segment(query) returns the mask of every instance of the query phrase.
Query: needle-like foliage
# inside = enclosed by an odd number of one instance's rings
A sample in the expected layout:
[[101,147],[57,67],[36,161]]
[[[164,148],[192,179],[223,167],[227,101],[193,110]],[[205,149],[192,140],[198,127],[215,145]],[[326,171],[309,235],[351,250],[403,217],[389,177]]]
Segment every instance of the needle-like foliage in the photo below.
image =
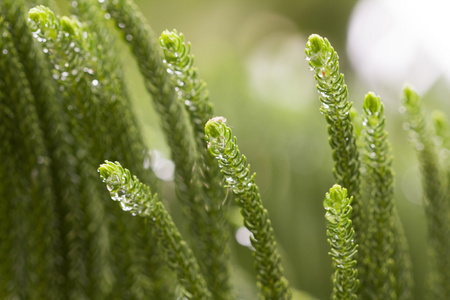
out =
[[233,138],[231,130],[223,117],[216,117],[206,122],[205,131],[209,151],[216,158],[227,185],[236,196],[236,202],[241,208],[241,213],[244,218],[244,223],[247,228],[252,234],[251,243],[254,248],[255,265],[257,276],[257,280],[261,299],[291,299],[291,294],[288,283],[283,274],[283,270],[273,231],[267,210],[263,207],[258,188],[255,183],[255,174],[250,175],[249,166],[246,165],[246,159],[244,155],[241,155],[236,142],[236,137]]
[[352,209],[351,205],[352,201],[352,197],[348,198],[346,189],[338,185],[334,185],[326,195],[323,204],[326,211],[325,217],[326,221],[328,241],[331,247],[331,252],[328,254],[332,257],[333,265],[335,271],[332,276],[333,290],[331,299],[336,300],[348,300],[359,298],[357,293],[359,283],[355,257],[358,245],[354,243],[354,238],[355,232],[352,225],[351,216]]
[[119,163],[106,162],[99,167],[99,173],[111,196],[112,200],[117,201],[123,210],[129,212],[134,216],[146,217],[149,223],[157,230],[160,243],[168,257],[172,269],[177,272],[178,279],[185,289],[184,297],[187,299],[210,299],[210,294],[193,253],[181,236],[172,219],[167,211],[159,200],[156,194],[152,194],[150,188],[142,183],[126,169],[124,169]]
[[[2,15],[0,19],[0,43],[3,49],[0,66],[0,116],[2,123],[0,127],[0,135],[2,142],[0,153],[0,200],[0,229],[3,234],[0,243],[0,274],[0,298],[7,299],[14,297],[19,299],[34,298],[58,299],[59,289],[56,276],[58,269],[58,258],[60,254],[60,233],[57,229],[58,222],[55,205],[56,201],[51,178],[50,160],[36,109],[36,101],[33,95],[22,64],[5,21]],[[17,118],[21,120],[20,124],[17,123]]]
[[387,133],[385,129],[384,105],[374,93],[368,93],[365,97],[363,107],[365,115],[363,123],[365,128],[364,135],[365,143],[363,159],[366,170],[365,178],[367,179],[369,206],[367,239],[368,255],[370,259],[369,269],[365,279],[367,286],[365,298],[370,299],[410,299],[412,295],[412,275],[411,264],[408,249],[401,225],[399,221],[394,202],[394,174],[392,166],[392,160],[391,147],[387,139]]
[[[187,205],[187,209],[194,220],[201,220],[199,198],[201,194],[196,168],[191,167],[196,164],[198,154],[197,153],[188,117],[183,105],[178,99],[175,89],[163,62],[163,56],[157,38],[134,3],[130,0],[121,0],[117,1],[105,0],[103,4],[121,32],[125,40],[130,46],[143,76],[146,87],[152,97],[154,106],[161,119],[162,128],[165,134],[171,151],[171,155],[176,167],[175,174],[175,179],[177,186],[177,196]],[[194,233],[201,231],[194,223]]]
[[354,197],[353,204],[353,214],[352,219],[355,229],[358,242],[362,237],[364,233],[363,227],[364,217],[360,196],[360,168],[359,153],[356,144],[356,140],[353,130],[350,113],[352,105],[348,100],[348,93],[343,74],[339,73],[339,68],[338,55],[331,45],[328,40],[317,35],[311,35],[308,40],[305,51],[307,59],[315,78],[317,82],[316,86],[319,93],[322,104],[321,111],[325,116],[328,126],[329,142],[333,152],[333,159],[335,162],[335,166],[333,170],[337,183],[344,187],[348,190],[349,195]]
[[[47,7],[37,6],[28,12],[29,0],[1,0],[0,5],[0,192],[0,298],[5,299],[96,300],[149,299],[235,299],[246,293],[231,289],[230,278],[240,280],[240,271],[231,270],[227,190],[232,192],[250,235],[260,299],[312,299],[309,295],[290,287],[283,270],[273,228],[245,156],[240,153],[236,140],[223,117],[214,118],[208,90],[195,67],[190,45],[178,31],[163,31],[159,41],[132,0],[70,0],[71,17],[60,17]],[[367,94],[363,106],[364,114],[358,114],[352,107],[343,75],[339,71],[338,55],[327,39],[312,34],[304,51],[315,77],[324,115],[327,122],[336,182],[323,201],[334,272],[332,278],[332,299],[413,299],[411,264],[406,241],[394,203],[392,155],[385,128],[384,106],[374,93]],[[418,154],[421,168],[431,257],[429,299],[450,299],[450,294],[450,176],[450,127],[443,113],[433,114],[434,131],[426,119],[420,99],[409,87],[403,93],[408,128]],[[120,41],[130,46],[161,122],[175,167],[175,192],[186,220],[186,235],[191,239],[184,241],[167,210],[155,193],[162,185],[152,171],[148,149],[142,139],[125,84],[120,52]],[[36,2],[56,7],[55,0],[41,0]],[[123,41],[116,38],[116,28],[122,35]],[[237,285],[239,289],[247,284],[245,279]],[[290,272],[302,266],[290,266]],[[97,169],[106,186],[98,178]]]
[[164,61],[180,102],[184,104],[188,113],[193,130],[194,138],[199,154],[197,165],[204,192],[202,201],[206,208],[201,219],[205,222],[202,226],[203,241],[201,257],[206,257],[200,264],[207,280],[211,293],[215,299],[230,299],[230,295],[229,270],[228,263],[230,259],[230,255],[228,247],[228,225],[226,217],[225,194],[222,185],[221,177],[216,175],[220,172],[216,161],[207,151],[204,128],[205,124],[212,116],[212,105],[208,99],[208,92],[205,82],[198,77],[198,71],[193,65],[194,58],[190,53],[191,43],[185,43],[183,34],[173,31],[164,31],[159,39],[164,55]]
[[344,75],[339,72],[339,66],[338,55],[326,38],[314,34],[309,37],[305,51],[307,60],[317,82],[316,87],[320,95],[320,99],[322,103],[321,109],[321,113],[325,115],[328,126],[329,143],[332,149],[332,156],[335,164],[333,171],[337,183],[348,190],[348,194],[353,197],[353,211],[351,217],[355,231],[355,243],[361,246],[358,256],[359,262],[358,267],[361,278],[361,290],[365,290],[364,280],[368,262],[367,262],[364,243],[366,230],[365,223],[365,214],[363,209],[361,197],[360,160],[355,135],[351,118],[351,113],[352,103],[348,101],[348,94],[347,87],[344,80]]
[[446,299],[450,297],[450,260],[450,230],[449,215],[450,213],[448,197],[446,191],[447,177],[439,160],[438,149],[433,139],[433,131],[426,119],[422,102],[418,94],[409,87],[405,87],[403,91],[403,103],[407,116],[407,120],[408,130],[411,136],[412,142],[416,149],[418,155],[423,181],[423,188],[425,196],[425,209],[431,258],[431,270],[429,278],[429,296],[433,299]]

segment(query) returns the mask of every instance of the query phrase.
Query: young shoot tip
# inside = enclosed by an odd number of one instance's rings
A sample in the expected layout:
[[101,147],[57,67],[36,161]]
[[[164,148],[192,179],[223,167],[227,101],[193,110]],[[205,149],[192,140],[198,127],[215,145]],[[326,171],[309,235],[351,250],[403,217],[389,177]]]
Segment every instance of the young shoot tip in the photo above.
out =
[[205,132],[206,136],[213,138],[217,138],[222,135],[223,135],[223,127],[226,126],[226,122],[227,122],[226,118],[219,116],[217,117],[211,118],[205,125]]

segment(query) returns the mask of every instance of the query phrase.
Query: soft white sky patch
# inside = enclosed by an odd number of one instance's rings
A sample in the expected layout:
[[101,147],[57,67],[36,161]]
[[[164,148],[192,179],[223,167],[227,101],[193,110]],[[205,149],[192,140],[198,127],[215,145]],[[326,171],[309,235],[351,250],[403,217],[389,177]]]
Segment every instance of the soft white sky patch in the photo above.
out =
[[425,92],[439,77],[443,77],[450,81],[450,42],[448,38],[450,30],[450,0],[429,0],[425,1],[413,0],[362,0],[355,7],[350,20],[348,32],[347,49],[348,55],[353,66],[358,75],[368,82],[371,88],[388,87],[400,91],[406,83],[410,83],[421,93]]

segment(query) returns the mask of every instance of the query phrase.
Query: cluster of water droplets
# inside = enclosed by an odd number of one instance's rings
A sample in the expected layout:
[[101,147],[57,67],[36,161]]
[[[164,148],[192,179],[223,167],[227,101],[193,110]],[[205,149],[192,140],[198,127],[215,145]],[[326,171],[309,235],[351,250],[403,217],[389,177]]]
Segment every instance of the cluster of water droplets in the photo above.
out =
[[[108,168],[109,170],[106,176],[102,178],[110,194],[112,200],[119,202],[121,209],[124,211],[130,212],[133,216],[149,216],[152,208],[152,201],[149,189],[139,182],[137,178],[133,176],[133,179],[128,170],[121,171],[119,167],[113,166],[113,171],[109,165]],[[103,173],[99,170],[101,174]]]

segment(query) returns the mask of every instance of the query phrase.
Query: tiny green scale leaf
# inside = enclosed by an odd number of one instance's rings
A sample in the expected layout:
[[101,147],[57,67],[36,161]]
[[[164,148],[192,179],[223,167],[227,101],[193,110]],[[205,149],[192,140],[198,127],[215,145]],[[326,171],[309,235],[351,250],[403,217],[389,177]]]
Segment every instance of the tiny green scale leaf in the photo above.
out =
[[417,106],[420,102],[420,98],[418,94],[408,86],[406,86],[403,90],[403,100],[404,104],[408,106],[413,107]]
[[205,126],[205,133],[208,138],[208,139],[221,137],[220,136],[224,134],[222,133],[224,132],[222,124],[226,126],[226,118],[222,117],[214,117],[207,122]]
[[369,115],[376,115],[380,113],[383,109],[383,106],[381,102],[379,97],[377,97],[375,93],[371,92],[369,92],[365,97],[364,103],[363,106],[364,111]]
[[320,36],[316,34],[312,34],[308,39],[305,52],[308,58],[311,67],[322,68],[326,64],[329,57],[328,53],[331,46],[330,45],[327,39],[325,39]]
[[66,16],[62,16],[60,20],[62,30],[72,35],[75,35],[76,29],[74,29],[79,27],[76,22],[72,19]]

